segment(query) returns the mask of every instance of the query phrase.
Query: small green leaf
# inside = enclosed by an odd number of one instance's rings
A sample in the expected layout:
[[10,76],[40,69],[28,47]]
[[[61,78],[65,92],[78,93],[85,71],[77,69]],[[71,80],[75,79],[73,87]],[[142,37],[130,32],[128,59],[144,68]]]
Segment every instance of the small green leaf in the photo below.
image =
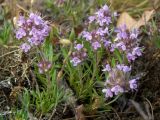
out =
[[73,41],[75,38],[75,32],[73,28],[70,34],[69,39],[69,40]]

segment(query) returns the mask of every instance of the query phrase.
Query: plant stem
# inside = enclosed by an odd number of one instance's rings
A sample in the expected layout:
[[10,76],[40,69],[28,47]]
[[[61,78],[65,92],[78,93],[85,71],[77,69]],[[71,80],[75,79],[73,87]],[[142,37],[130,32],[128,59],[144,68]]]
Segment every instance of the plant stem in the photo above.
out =
[[68,59],[72,52],[73,46],[71,43],[70,49],[66,57],[63,61],[63,64],[60,71],[58,73],[57,78],[57,82],[59,85],[62,75],[63,71]]

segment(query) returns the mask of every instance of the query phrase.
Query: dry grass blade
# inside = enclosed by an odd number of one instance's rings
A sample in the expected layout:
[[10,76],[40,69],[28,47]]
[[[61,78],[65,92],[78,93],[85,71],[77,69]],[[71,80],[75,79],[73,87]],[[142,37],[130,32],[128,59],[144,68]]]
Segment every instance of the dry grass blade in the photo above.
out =
[[[146,100],[148,104],[145,106],[148,107],[147,112],[151,120],[154,120],[153,108],[151,103],[146,97],[145,100]],[[151,113],[150,115],[149,106],[151,109]]]
[[134,100],[130,100],[130,101],[137,111],[143,118],[145,120],[149,120],[149,118],[142,109],[139,103],[135,102]]

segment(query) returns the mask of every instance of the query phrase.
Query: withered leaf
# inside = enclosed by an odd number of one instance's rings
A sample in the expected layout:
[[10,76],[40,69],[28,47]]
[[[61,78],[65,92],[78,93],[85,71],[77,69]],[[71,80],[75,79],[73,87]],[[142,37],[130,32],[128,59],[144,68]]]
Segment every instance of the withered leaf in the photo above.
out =
[[120,16],[117,23],[117,27],[118,27],[125,24],[129,30],[133,28],[133,26],[135,26],[137,22],[137,21],[130,16],[127,12],[123,12]]
[[139,28],[147,23],[152,17],[155,12],[156,11],[152,10],[150,11],[145,11],[142,15],[142,17],[138,20],[136,20],[132,17],[126,12],[123,12],[120,16],[117,23],[117,27],[118,27],[125,24],[127,28],[127,29],[132,30],[134,28]]
[[75,114],[76,120],[85,120],[85,117],[83,113],[84,106],[82,105],[78,105],[80,106],[77,106],[75,110],[76,110],[76,116]]

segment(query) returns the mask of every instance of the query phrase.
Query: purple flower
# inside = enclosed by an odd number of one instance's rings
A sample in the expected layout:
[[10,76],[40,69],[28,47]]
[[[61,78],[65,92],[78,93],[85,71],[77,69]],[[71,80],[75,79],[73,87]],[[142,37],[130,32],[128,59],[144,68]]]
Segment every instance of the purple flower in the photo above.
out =
[[83,48],[83,44],[76,44],[76,46],[74,48],[79,51]]
[[109,9],[110,8],[106,5],[105,5],[100,9],[98,9],[100,10],[95,13],[96,17],[96,22],[101,26],[108,25],[112,22],[111,19],[111,15]]
[[92,36],[89,32],[85,31],[82,32],[82,37],[86,39],[88,41],[92,40]]
[[120,49],[124,51],[126,50],[126,47],[124,43],[122,42],[120,42],[115,45]]
[[27,26],[31,26],[33,22],[31,19],[27,19],[26,22]]
[[142,56],[142,51],[140,47],[135,47],[133,50],[132,54],[134,54],[132,55]]
[[52,66],[52,64],[48,61],[42,61],[38,63],[39,73],[43,74],[44,73],[48,71]]
[[98,19],[105,17],[104,16],[104,10],[101,9],[95,13]]
[[120,70],[124,69],[123,68],[123,65],[119,64],[115,66]]
[[82,52],[82,58],[86,58],[87,57],[87,53],[86,52]]
[[25,16],[20,16],[17,22],[17,24],[19,27],[25,25],[26,21],[24,17]]
[[113,52],[115,50],[116,46],[116,44],[111,44],[111,46],[110,51]]
[[129,53],[128,52],[127,57],[128,61],[134,61],[136,58],[133,54]]
[[105,17],[103,21],[105,21],[105,22],[108,26],[111,22],[112,23],[110,15],[109,17]]
[[93,42],[92,45],[93,49],[96,50],[101,47],[101,44],[100,43],[96,41],[97,42]]
[[105,34],[109,34],[108,29],[108,27],[107,27],[104,29],[100,27],[99,29],[98,27],[98,31],[97,29],[96,34],[102,36],[102,38]]
[[138,29],[133,29],[130,33],[130,39],[137,39],[139,33]]
[[105,34],[103,29],[102,28],[98,28],[98,30],[96,32],[97,35],[104,36],[104,34]]
[[89,23],[91,23],[96,20],[96,17],[95,16],[91,16],[87,19],[89,19]]
[[105,28],[103,31],[105,34],[109,34],[109,29],[110,28],[106,27]]
[[26,54],[31,48],[31,46],[29,44],[25,43],[23,43],[20,47]]
[[97,20],[97,22],[100,26],[109,25],[109,24],[113,22],[111,22],[111,17],[99,17]]
[[123,93],[124,91],[124,90],[121,86],[117,85],[113,87],[112,86],[111,91],[116,95],[120,94],[118,93]]
[[109,89],[103,89],[102,92],[105,93],[105,97],[108,98],[109,97],[113,97],[113,94],[111,90]]
[[76,51],[72,52],[71,56],[71,60],[69,61],[74,65],[72,66],[77,66],[79,64],[87,57],[87,55],[86,51],[87,53],[86,49],[83,48],[83,44],[75,44],[75,48],[74,46],[75,50]]
[[36,14],[32,13],[29,15],[29,19],[33,20],[34,24],[37,25],[44,24],[44,22],[41,17]]
[[110,65],[108,64],[106,64],[105,68],[101,71],[110,71],[111,69]]
[[126,73],[127,72],[131,71],[131,67],[121,64],[119,64],[115,66],[120,70],[121,70]]
[[19,40],[26,36],[26,32],[23,28],[19,28],[17,32],[16,30],[16,38]]
[[102,40],[105,47],[108,47],[111,43],[109,40]]
[[[107,48],[105,49],[107,52],[111,57],[111,58],[106,59],[108,60],[106,61],[110,63],[105,66],[102,71],[109,71],[107,72],[108,74],[107,79],[105,83],[106,88],[102,90],[106,97],[113,97],[113,95],[117,95],[120,93],[126,92],[130,89],[136,89],[137,85],[135,80],[131,80],[129,81],[129,77],[131,70],[130,62],[135,60],[138,57],[142,55],[142,49],[143,48],[139,47],[137,36],[138,37],[139,32],[136,28],[131,31],[128,30],[125,24],[118,27],[118,28],[114,29],[113,25],[109,25],[112,23],[112,17],[114,21],[118,15],[116,12],[112,13],[110,11],[108,6],[104,5],[102,8],[97,11],[94,15],[89,17],[89,23],[94,23],[93,27],[89,27],[87,28],[88,32],[87,31],[83,31],[81,35],[82,35],[82,37],[86,39],[93,49],[96,50],[102,47],[102,45]],[[115,58],[114,53],[111,53],[117,50],[122,54],[123,54],[124,60],[121,62],[125,64],[115,64],[112,68],[109,64],[112,63],[112,57],[114,57],[115,59],[115,63],[119,63],[117,58]],[[77,46],[74,48],[79,52],[75,53],[74,52],[73,58],[76,57],[75,62],[76,60],[75,65],[76,65],[82,61],[81,56],[83,55],[78,51],[81,51],[81,45],[80,48]],[[128,60],[127,62],[125,59],[126,57]],[[107,40],[109,39],[115,39],[113,40]],[[115,38],[114,34],[115,35],[117,36]],[[72,58],[72,62],[74,61]],[[130,65],[126,65],[126,63],[128,64]],[[128,84],[128,80],[129,84]]]
[[129,85],[131,89],[137,89],[137,79],[133,79],[129,81]]
[[102,8],[105,12],[109,12],[109,7],[105,4]]
[[43,43],[45,39],[49,34],[50,30],[50,27],[46,24],[48,23],[44,21],[39,15],[32,13],[30,13],[29,18],[26,18],[23,16],[20,17],[17,24],[18,24],[18,30],[16,32],[16,38],[18,39],[22,39],[24,36],[32,46],[35,45],[39,45]]
[[77,66],[80,62],[81,64],[81,60],[77,57],[73,57],[71,61],[71,64],[72,62],[73,66]]
[[126,34],[126,29],[127,31],[126,25],[123,25],[121,26],[114,31],[117,33],[117,37],[119,40],[123,39],[127,39],[128,37],[127,32]]
[[130,72],[131,71],[131,67],[127,66],[123,66],[123,70],[126,74],[126,72]]
[[36,15],[34,19],[35,26],[36,25],[44,24],[43,23],[43,21],[41,17]]
[[29,32],[29,35],[32,36],[32,35],[35,36],[37,35],[38,31],[34,26],[33,26]]

